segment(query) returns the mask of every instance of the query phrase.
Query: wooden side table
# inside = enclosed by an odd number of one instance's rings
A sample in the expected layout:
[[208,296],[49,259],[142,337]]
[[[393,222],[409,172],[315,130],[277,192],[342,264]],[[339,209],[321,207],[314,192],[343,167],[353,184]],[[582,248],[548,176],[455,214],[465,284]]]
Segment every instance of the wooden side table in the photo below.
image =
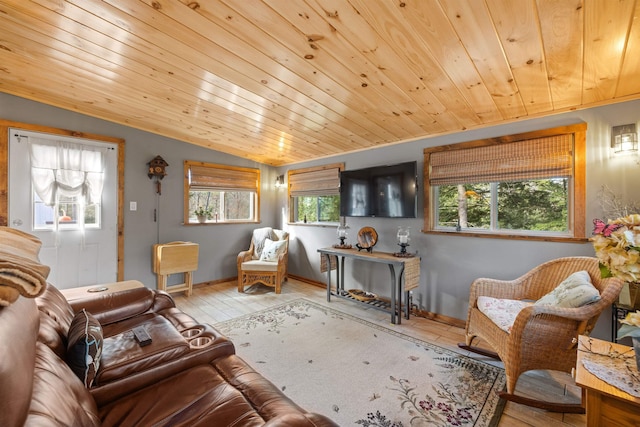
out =
[[[158,289],[168,292],[179,292],[184,291],[188,297],[192,295],[192,273],[198,269],[199,244],[188,242],[173,242],[164,244],[155,244],[153,247],[153,270],[157,275]],[[167,280],[170,274],[183,273],[184,283],[173,285],[167,285]]]
[[635,397],[600,379],[585,369],[581,361],[586,353],[580,349],[589,348],[589,339],[591,351],[598,353],[607,353],[613,350],[624,352],[629,350],[628,346],[587,337],[580,335],[575,378],[576,383],[586,391],[586,405],[587,427],[608,426],[625,427],[640,426],[640,398]]

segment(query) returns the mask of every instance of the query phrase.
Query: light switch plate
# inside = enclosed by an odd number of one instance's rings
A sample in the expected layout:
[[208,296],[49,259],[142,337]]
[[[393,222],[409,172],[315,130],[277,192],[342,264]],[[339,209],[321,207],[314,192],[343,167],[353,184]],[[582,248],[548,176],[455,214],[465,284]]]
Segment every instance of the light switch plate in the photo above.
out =
[[136,211],[137,209],[137,202],[135,201],[130,201],[130,211]]

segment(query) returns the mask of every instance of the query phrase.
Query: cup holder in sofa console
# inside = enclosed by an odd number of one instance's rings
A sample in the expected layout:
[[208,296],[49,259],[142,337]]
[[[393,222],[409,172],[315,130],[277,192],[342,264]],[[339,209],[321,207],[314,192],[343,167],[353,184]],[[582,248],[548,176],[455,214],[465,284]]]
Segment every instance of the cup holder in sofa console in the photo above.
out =
[[194,328],[189,328],[185,330],[181,331],[181,335],[186,339],[189,339],[194,338],[198,336],[204,331],[204,327],[192,327]]
[[197,337],[189,341],[189,344],[191,348],[198,349],[204,348],[212,344],[213,343],[213,339],[211,337],[207,336],[202,336],[204,337]]

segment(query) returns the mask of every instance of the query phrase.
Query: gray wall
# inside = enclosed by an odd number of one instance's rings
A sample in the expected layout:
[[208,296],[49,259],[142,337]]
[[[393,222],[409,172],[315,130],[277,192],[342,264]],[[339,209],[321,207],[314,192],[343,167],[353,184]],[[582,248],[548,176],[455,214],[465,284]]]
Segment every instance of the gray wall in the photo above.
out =
[[[344,161],[347,169],[414,160],[418,160],[419,172],[423,167],[423,149],[427,147],[536,130],[581,122],[587,122],[587,230],[591,230],[591,219],[603,216],[597,197],[603,183],[624,197],[638,200],[640,196],[634,184],[640,181],[640,169],[637,156],[613,156],[610,147],[610,126],[637,122],[640,115],[640,101],[636,101],[466,132],[428,139],[274,169],[251,161],[190,145],[171,139],[0,93],[0,118],[10,120],[120,137],[126,140],[125,169],[125,278],[140,280],[150,287],[155,287],[156,280],[151,268],[151,248],[154,243],[184,240],[200,243],[200,266],[194,277],[196,283],[234,277],[236,254],[247,247],[254,224],[207,226],[182,226],[183,187],[182,172],[183,160],[195,160],[249,167],[259,167],[262,173],[261,224],[289,229],[291,235],[289,272],[325,283],[325,276],[320,273],[317,249],[337,243],[335,227],[287,224],[286,190],[272,188],[276,175],[291,169]],[[420,287],[414,293],[414,300],[423,309],[459,319],[466,319],[469,285],[476,277],[515,278],[544,261],[562,256],[595,254],[590,243],[574,244],[422,234],[422,197],[420,193],[417,220],[346,218],[351,231],[347,242],[354,243],[355,232],[364,226],[373,226],[379,234],[378,251],[396,251],[395,236],[398,225],[410,226],[412,233],[410,250],[417,251],[422,258]],[[357,264],[348,269],[349,286],[367,289],[388,296],[388,268]],[[168,175],[163,181],[163,194],[158,199],[151,180],[146,176],[146,162],[160,154],[169,164]],[[594,335],[609,338],[610,313],[604,313]],[[153,220],[153,211],[158,201],[160,210],[160,228]],[[129,201],[138,201],[138,212],[128,212]]]
[[[194,283],[218,280],[237,276],[236,257],[238,252],[248,248],[250,237],[255,224],[183,226],[183,160],[193,160],[239,166],[260,168],[262,179],[260,219],[262,224],[270,225],[274,223],[275,192],[270,184],[276,182],[274,168],[248,160],[202,148],[164,137],[9,95],[0,93],[0,119],[48,126],[121,138],[125,139],[125,178],[124,201],[125,249],[124,253],[125,279],[137,279],[149,287],[156,287],[156,277],[152,269],[152,244],[176,241],[190,241],[200,244],[199,268],[194,274]],[[167,175],[162,182],[162,195],[156,196],[155,183],[147,177],[147,163],[157,155],[161,155],[168,162]],[[159,222],[153,222],[153,210],[159,206]],[[137,201],[137,211],[129,211],[129,201]],[[172,275],[169,284],[183,280],[179,275]]]
[[[561,256],[581,255],[594,256],[591,243],[560,243],[427,234],[419,233],[423,225],[422,191],[419,192],[418,218],[409,220],[346,218],[350,233],[347,243],[354,244],[357,231],[364,226],[374,226],[379,236],[379,241],[374,250],[397,252],[395,233],[398,225],[411,226],[411,251],[417,251],[421,257],[421,285],[414,293],[414,300],[422,309],[460,319],[466,319],[469,285],[476,277],[488,277],[502,279],[514,279],[540,263]],[[356,169],[373,165],[388,164],[416,159],[421,173],[423,171],[423,148],[484,138],[518,133],[583,122],[587,122],[587,176],[586,229],[590,232],[593,218],[602,218],[603,214],[598,198],[598,191],[606,184],[616,193],[628,199],[640,200],[636,183],[640,181],[640,167],[637,156],[614,155],[610,148],[610,126],[637,122],[640,117],[640,100],[610,106],[561,114],[549,118],[530,120],[485,129],[462,132],[445,136],[419,140],[395,146],[299,164],[278,170],[282,174],[289,168],[307,167],[325,163],[344,161],[346,169]],[[337,243],[335,227],[320,227],[308,225],[290,225],[289,229],[294,240],[291,246],[290,271],[294,274],[325,282],[326,276],[320,273],[317,248]],[[347,286],[388,295],[388,268],[382,265],[364,265],[356,263],[347,266]],[[603,314],[594,334],[606,338],[610,337],[610,312]],[[279,195],[280,210],[286,206],[286,194]]]

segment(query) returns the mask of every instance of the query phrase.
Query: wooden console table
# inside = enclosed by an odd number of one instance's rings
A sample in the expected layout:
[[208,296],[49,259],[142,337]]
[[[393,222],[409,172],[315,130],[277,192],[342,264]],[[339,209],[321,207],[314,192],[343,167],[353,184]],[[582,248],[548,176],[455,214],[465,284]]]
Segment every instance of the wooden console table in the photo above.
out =
[[640,398],[635,397],[600,379],[588,371],[581,362],[587,353],[583,349],[589,349],[593,352],[604,354],[615,351],[621,354],[629,352],[630,347],[580,335],[575,379],[576,383],[586,391],[586,405],[587,427],[606,426],[626,427],[640,425]]
[[[319,253],[325,258],[327,267],[327,301],[330,302],[331,295],[342,298],[357,301],[349,296],[344,287],[344,266],[345,258],[349,258],[369,262],[387,264],[390,271],[391,305],[387,308],[372,305],[373,308],[382,309],[391,313],[391,323],[395,324],[397,315],[397,323],[401,324],[402,302],[402,294],[405,293],[405,316],[408,320],[410,313],[410,291],[419,286],[420,268],[420,257],[396,257],[392,253],[359,251],[355,249],[343,249],[330,247],[318,249]],[[332,294],[331,287],[332,256],[336,258],[335,266],[336,270],[336,291]],[[396,267],[400,269],[396,275]]]

